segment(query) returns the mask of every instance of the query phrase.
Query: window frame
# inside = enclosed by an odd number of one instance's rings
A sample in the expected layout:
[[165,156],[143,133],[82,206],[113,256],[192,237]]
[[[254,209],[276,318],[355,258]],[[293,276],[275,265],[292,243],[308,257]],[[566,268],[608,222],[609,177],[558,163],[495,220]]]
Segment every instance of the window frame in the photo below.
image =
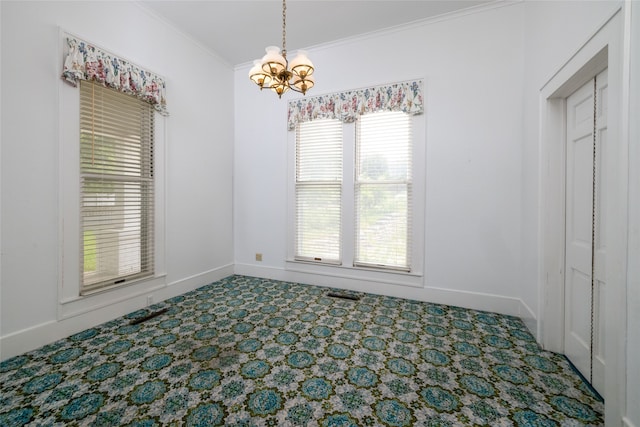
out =
[[[81,220],[80,207],[81,203],[80,174],[80,89],[67,84],[61,78],[58,84],[58,124],[59,128],[58,145],[58,210],[59,214],[58,225],[59,246],[58,256],[57,319],[62,320],[143,295],[167,287],[165,239],[166,195],[166,157],[167,119],[154,109],[154,179],[154,240],[153,247],[155,263],[155,271],[152,276],[131,281],[121,286],[104,288],[81,296]],[[59,57],[63,59],[63,51],[67,33],[60,31],[59,49],[60,53]]]
[[342,123],[343,139],[343,168],[341,252],[342,261],[339,265],[296,259],[295,254],[295,244],[296,232],[295,228],[296,208],[295,178],[296,168],[296,129],[287,131],[287,184],[287,255],[285,261],[285,269],[292,272],[307,273],[349,279],[365,280],[390,284],[417,287],[423,287],[425,246],[426,170],[426,119],[424,114],[409,116],[412,130],[412,196],[411,208],[412,216],[412,236],[410,252],[411,260],[411,271],[382,268],[354,264],[355,246],[355,196],[354,192],[355,170],[356,123]]
[[[81,118],[81,137],[79,143],[81,154],[80,176],[81,210],[80,224],[82,229],[81,236],[90,228],[90,224],[96,224],[99,230],[113,223],[100,221],[97,225],[92,219],[91,208],[86,205],[86,199],[91,197],[91,192],[86,191],[86,184],[92,182],[99,184],[109,183],[113,185],[138,184],[140,188],[140,220],[139,253],[141,268],[140,272],[120,274],[106,278],[98,271],[91,273],[86,272],[86,238],[81,239],[80,255],[81,259],[80,294],[87,295],[152,277],[155,272],[153,243],[155,234],[153,227],[155,217],[153,201],[155,197],[154,178],[154,147],[155,113],[152,106],[131,95],[116,91],[102,86],[95,81],[79,81],[81,115],[82,113],[83,97],[95,94],[97,102],[105,103],[107,114],[117,105],[137,111],[139,107],[143,108],[130,124],[146,122],[150,125],[140,132],[140,167],[139,174],[132,175],[130,167],[124,166],[122,161],[115,163],[117,169],[112,169],[112,173],[102,173],[100,167],[97,172],[85,169],[83,150],[88,148],[82,140],[83,131],[88,137],[97,142],[97,158],[100,159],[100,150],[111,149],[112,151],[127,150],[123,155],[131,154],[131,144],[123,141],[122,135],[115,138],[114,144],[104,146],[98,132],[113,128],[113,122],[105,121],[102,127],[100,118],[96,120],[96,130],[93,129],[93,119],[83,127]],[[92,117],[96,112],[101,115],[102,109],[93,110],[93,104],[84,106],[84,113]],[[122,211],[117,213],[124,218],[131,215],[131,211],[125,208],[131,200],[123,200]],[[123,120],[120,115],[112,114],[114,120]],[[123,250],[122,244],[117,244],[117,254]],[[145,200],[152,200],[149,205]],[[131,228],[124,228],[128,233]],[[118,269],[123,267],[118,263]],[[127,197],[123,191],[122,196]]]

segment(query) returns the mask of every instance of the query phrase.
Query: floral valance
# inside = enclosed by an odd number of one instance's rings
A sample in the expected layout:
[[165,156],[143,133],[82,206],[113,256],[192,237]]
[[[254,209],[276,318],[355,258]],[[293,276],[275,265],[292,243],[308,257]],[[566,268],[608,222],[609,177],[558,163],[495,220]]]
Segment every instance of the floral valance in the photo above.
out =
[[121,92],[133,95],[151,104],[161,114],[167,116],[168,112],[166,107],[165,86],[164,79],[127,61],[117,57],[94,46],[84,41],[69,37],[67,38],[68,52],[65,59],[62,77],[73,86],[77,86],[79,80],[93,80]]
[[379,86],[313,97],[296,99],[289,102],[288,107],[288,129],[293,131],[298,123],[318,119],[338,119],[344,122],[354,122],[358,115],[380,111],[401,111],[413,115],[420,114],[424,112],[422,85],[422,80],[416,80]]

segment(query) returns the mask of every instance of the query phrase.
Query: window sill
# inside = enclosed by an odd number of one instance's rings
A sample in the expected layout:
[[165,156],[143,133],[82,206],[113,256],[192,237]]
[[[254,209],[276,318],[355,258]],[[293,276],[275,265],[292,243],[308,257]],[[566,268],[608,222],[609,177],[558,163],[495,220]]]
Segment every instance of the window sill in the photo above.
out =
[[354,280],[381,283],[392,285],[405,286],[417,288],[423,288],[423,272],[408,272],[393,270],[385,270],[373,268],[327,264],[291,259],[287,259],[285,263],[285,269],[288,271]]

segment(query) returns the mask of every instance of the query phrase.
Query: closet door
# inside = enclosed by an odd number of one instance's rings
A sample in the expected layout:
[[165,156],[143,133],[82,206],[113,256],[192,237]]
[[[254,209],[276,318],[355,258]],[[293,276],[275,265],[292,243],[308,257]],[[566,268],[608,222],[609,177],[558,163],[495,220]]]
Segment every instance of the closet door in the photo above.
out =
[[565,354],[586,378],[590,378],[591,326],[592,225],[593,177],[594,84],[591,80],[567,99],[566,223],[565,286]]
[[606,70],[579,89],[567,99],[566,205],[565,268],[565,354],[583,375],[598,391],[602,392],[604,383],[604,346],[602,341],[603,319],[600,309],[604,306],[602,299],[605,281],[604,260],[606,248],[605,237],[599,224],[604,224],[603,217],[604,195],[601,191],[604,175],[601,145],[606,142]]
[[592,372],[591,383],[600,394],[604,395],[605,373],[605,348],[604,335],[606,275],[606,257],[607,243],[605,224],[605,211],[607,197],[605,192],[607,175],[605,166],[607,162],[605,155],[608,142],[607,135],[608,83],[606,69],[596,77],[596,102],[597,106],[596,117],[596,159],[595,164],[596,170],[594,222],[595,226],[594,237],[594,312]]

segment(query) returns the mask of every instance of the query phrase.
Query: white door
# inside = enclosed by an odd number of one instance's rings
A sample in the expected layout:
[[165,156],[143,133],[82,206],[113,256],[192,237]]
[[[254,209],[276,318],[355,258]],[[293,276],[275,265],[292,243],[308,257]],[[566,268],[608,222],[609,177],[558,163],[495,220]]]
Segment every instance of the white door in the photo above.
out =
[[592,385],[604,397],[605,371],[605,355],[604,328],[605,312],[606,260],[605,207],[607,206],[605,189],[606,169],[605,147],[608,143],[607,134],[608,88],[607,70],[603,70],[596,78],[597,87],[596,140],[596,178],[594,247],[595,251],[594,264],[594,342],[592,365]]
[[565,280],[565,325],[564,336],[565,354],[599,393],[604,393],[604,347],[602,339],[604,317],[602,313],[605,281],[604,260],[606,247],[604,234],[601,225],[605,223],[601,206],[605,206],[605,195],[600,191],[605,177],[602,144],[606,143],[607,70],[579,89],[567,99],[566,229]]

